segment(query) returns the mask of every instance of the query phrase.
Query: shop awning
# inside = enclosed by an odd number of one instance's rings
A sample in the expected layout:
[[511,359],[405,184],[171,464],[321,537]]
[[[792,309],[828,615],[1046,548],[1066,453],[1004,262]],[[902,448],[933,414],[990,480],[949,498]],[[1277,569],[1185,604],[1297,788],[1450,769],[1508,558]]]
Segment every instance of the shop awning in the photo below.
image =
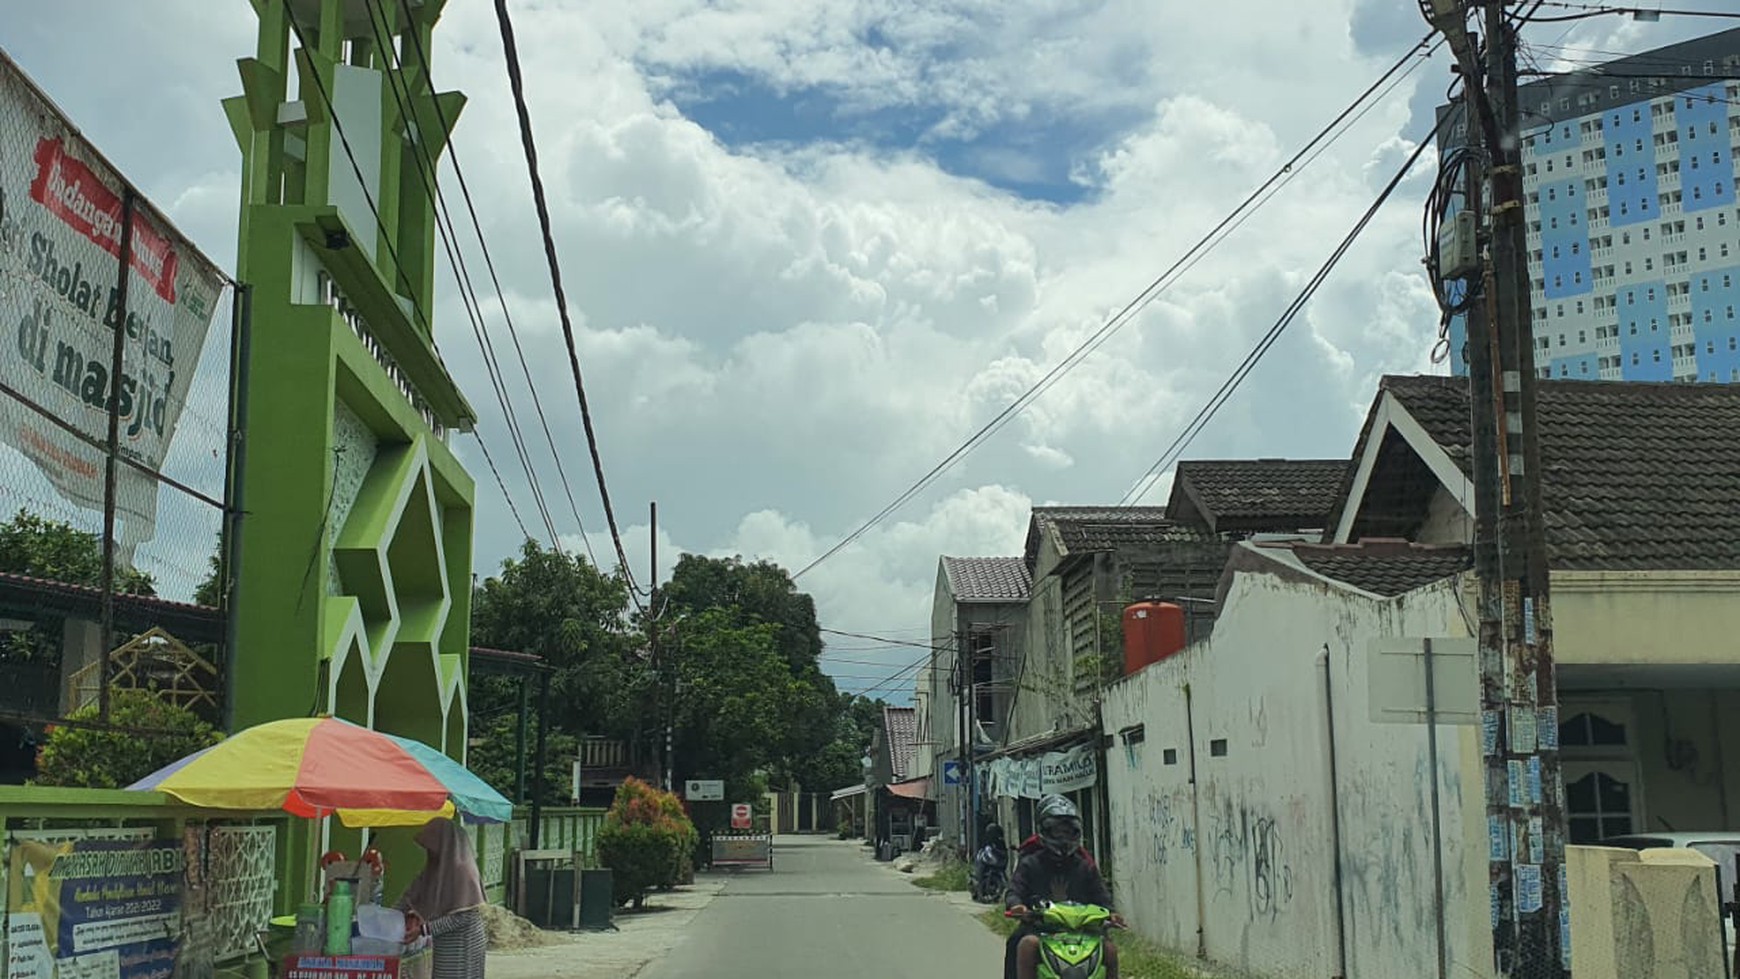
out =
[[856,785],[834,791],[831,796],[831,801],[841,801],[865,794],[867,790],[863,784]]
[[891,784],[886,787],[893,795],[916,800],[926,800],[929,796],[929,791],[932,780],[929,776],[905,782]]

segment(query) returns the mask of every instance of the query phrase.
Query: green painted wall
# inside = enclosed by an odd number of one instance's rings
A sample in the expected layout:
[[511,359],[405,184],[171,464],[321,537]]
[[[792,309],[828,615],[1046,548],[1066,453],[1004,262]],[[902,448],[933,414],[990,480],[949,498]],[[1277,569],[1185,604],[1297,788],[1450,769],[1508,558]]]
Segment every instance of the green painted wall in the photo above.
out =
[[[310,47],[300,47],[283,3],[254,3],[261,24],[256,56],[239,61],[244,93],[223,103],[244,158],[238,277],[253,288],[237,623],[239,632],[234,661],[234,721],[239,728],[278,718],[328,713],[433,744],[463,759],[474,482],[444,441],[446,432],[469,429],[475,416],[436,355],[431,324],[436,247],[434,210],[418,168],[414,138],[425,139],[430,159],[438,159],[464,98],[432,93],[424,69],[397,71],[380,56],[368,10],[393,21],[377,28],[390,35],[414,33],[425,51],[442,2],[414,4],[413,23],[401,24],[402,5],[315,0],[295,7],[312,13],[299,26]],[[405,834],[383,834],[381,842],[401,886],[421,861]],[[336,831],[329,842],[354,855],[358,837]],[[306,859],[299,859],[285,886],[307,879]],[[365,170],[359,181],[339,133]],[[410,125],[397,92],[410,94]],[[414,62],[417,44],[399,45]]]

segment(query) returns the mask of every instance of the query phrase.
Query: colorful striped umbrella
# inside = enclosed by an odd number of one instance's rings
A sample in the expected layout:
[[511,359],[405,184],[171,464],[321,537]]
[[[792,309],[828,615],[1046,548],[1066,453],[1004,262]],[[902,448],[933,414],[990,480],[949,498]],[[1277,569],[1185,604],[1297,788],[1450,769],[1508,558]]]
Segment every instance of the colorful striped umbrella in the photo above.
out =
[[418,741],[374,731],[335,717],[278,720],[243,730],[213,746],[182,759],[128,787],[133,790],[160,791],[199,807],[233,810],[278,809],[311,819],[336,814],[346,826],[418,825],[440,815],[458,815],[470,822],[508,822],[512,817],[512,804],[478,777],[442,753]]

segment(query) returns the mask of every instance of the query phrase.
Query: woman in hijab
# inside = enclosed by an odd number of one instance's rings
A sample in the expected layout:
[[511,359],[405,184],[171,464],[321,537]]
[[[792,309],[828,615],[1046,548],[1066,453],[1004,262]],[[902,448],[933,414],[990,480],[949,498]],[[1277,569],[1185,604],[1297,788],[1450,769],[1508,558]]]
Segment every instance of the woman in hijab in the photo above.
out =
[[431,936],[433,948],[433,979],[484,979],[487,939],[482,910],[486,902],[476,861],[468,835],[450,818],[436,818],[419,831],[415,841],[427,851],[426,868],[410,883],[397,907],[407,913],[407,936],[426,932]]

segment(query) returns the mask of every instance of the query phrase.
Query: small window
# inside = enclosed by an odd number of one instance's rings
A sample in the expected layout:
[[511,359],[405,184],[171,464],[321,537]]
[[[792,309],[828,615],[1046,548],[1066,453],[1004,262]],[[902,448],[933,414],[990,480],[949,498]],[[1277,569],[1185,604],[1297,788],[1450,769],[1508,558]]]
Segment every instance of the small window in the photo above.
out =
[[1210,740],[1210,750],[1211,756],[1218,757],[1225,757],[1228,753],[1228,744],[1227,739],[1222,738]]
[[1174,748],[1168,748],[1163,750],[1163,765],[1176,765],[1178,760],[1178,751]]

